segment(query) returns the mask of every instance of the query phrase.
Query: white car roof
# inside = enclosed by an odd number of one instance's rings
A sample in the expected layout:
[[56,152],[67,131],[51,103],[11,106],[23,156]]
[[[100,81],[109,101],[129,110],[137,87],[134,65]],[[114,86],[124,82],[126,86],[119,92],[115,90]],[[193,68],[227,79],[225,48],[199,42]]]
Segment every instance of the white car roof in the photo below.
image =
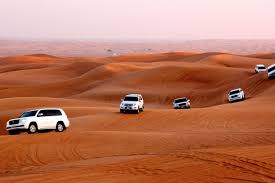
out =
[[130,94],[126,95],[126,97],[138,97],[142,95],[140,94]]
[[188,98],[186,97],[181,97],[183,98],[177,98],[173,100],[187,99],[188,101]]
[[236,88],[238,89],[234,89],[229,92],[238,91],[243,90],[240,88]]
[[59,110],[63,111],[63,109],[59,108],[41,108],[37,109],[32,109],[24,112],[36,111],[45,110]]
[[255,66],[260,67],[264,67],[266,66],[262,64],[258,64]]
[[268,69],[273,68],[271,67],[275,67],[275,64],[273,64],[269,66]]

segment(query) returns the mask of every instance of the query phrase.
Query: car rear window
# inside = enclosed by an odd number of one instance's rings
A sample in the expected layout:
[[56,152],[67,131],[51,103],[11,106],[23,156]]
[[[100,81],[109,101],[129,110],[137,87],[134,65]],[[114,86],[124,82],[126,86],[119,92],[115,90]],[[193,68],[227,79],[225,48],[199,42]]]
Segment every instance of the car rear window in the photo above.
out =
[[267,69],[263,66],[259,66],[258,69]]
[[62,114],[60,110],[42,110],[38,113],[43,115],[40,116],[61,116]]

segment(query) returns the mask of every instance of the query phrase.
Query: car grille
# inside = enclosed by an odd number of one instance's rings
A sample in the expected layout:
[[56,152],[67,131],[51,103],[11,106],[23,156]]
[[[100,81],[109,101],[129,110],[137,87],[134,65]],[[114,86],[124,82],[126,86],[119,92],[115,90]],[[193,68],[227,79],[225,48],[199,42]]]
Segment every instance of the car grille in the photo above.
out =
[[14,125],[19,124],[19,120],[13,120],[9,122],[9,125]]
[[239,96],[238,95],[235,95],[231,96],[231,98],[235,98]]
[[132,107],[134,105],[132,104],[126,104],[123,106],[128,107]]
[[185,103],[181,103],[183,104],[179,104],[180,107],[188,105]]

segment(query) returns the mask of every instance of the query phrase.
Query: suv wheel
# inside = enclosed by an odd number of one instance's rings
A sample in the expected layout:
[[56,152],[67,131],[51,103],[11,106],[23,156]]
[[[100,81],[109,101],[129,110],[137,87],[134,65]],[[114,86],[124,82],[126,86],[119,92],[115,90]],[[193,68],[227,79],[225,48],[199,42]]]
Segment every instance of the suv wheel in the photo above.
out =
[[29,126],[28,131],[29,134],[33,134],[37,132],[38,130],[37,125],[35,123],[31,123]]
[[56,131],[59,132],[63,132],[65,129],[65,127],[63,123],[59,122],[58,122],[56,126]]
[[139,110],[142,112],[144,111],[144,106],[141,106],[143,107]]

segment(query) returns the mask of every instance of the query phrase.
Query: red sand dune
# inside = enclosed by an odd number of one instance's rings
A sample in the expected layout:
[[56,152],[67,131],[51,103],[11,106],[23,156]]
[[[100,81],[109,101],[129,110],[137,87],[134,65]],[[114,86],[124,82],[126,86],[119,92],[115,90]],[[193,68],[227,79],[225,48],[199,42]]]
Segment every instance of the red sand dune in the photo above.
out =
[[257,54],[250,55],[248,56],[258,58],[267,59],[275,59],[275,53],[264,53],[266,54],[262,53],[264,54]]
[[[221,53],[176,53],[144,54],[102,58],[58,57],[47,55],[35,55],[0,58],[0,65],[0,174],[0,182],[128,182],[178,182],[182,183],[209,182],[235,183],[240,182],[275,182],[275,124],[274,120],[275,94],[275,81],[267,79],[266,73],[254,74],[255,64],[272,65],[275,60],[256,56],[240,56]],[[71,127],[63,133],[48,132],[33,135],[23,134],[12,136],[6,135],[5,126],[7,120],[18,116],[25,110],[40,107],[62,107],[68,114],[71,121]],[[145,100],[145,112],[138,115],[130,114],[120,114],[118,108],[121,98],[128,93],[142,93]],[[248,99],[242,102],[227,104],[227,91],[238,87],[244,88]],[[174,110],[171,106],[173,98],[185,96],[191,98],[191,110]]]

